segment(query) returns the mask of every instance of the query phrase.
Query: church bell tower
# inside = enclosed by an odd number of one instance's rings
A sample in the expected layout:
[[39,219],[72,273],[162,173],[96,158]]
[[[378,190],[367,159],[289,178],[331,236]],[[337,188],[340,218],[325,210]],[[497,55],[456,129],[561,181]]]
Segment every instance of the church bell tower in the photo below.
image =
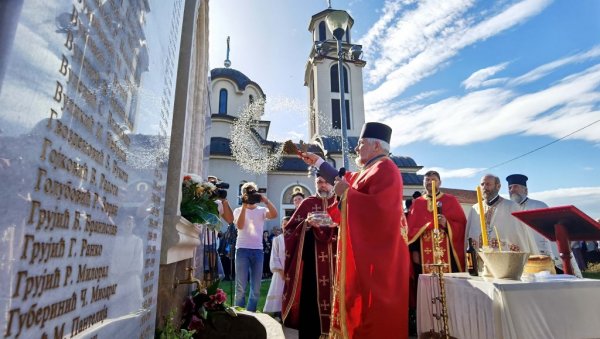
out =
[[[335,10],[330,7],[312,16],[308,29],[311,34],[313,43],[306,66],[305,72],[304,85],[308,87],[309,93],[309,136],[311,141],[318,136],[340,136],[341,127],[340,86],[339,79],[337,42],[333,34],[328,28],[326,22],[327,15]],[[359,58],[361,46],[353,44],[351,38],[351,30],[354,20],[349,16],[348,26],[343,37],[342,47],[344,52],[343,61],[343,69],[345,93],[344,97],[346,112],[347,133],[348,137],[358,137],[365,120],[364,113],[362,70],[367,63]]]

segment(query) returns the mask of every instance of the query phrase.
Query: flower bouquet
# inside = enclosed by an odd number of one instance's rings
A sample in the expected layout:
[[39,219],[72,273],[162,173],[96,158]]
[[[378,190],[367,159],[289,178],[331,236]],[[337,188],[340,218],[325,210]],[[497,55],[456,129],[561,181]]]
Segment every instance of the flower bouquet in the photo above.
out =
[[212,317],[214,313],[233,315],[228,310],[225,304],[227,294],[222,289],[217,288],[215,293],[210,295],[204,290],[197,292],[192,296],[190,296],[184,301],[182,319],[182,329],[193,330],[201,332],[207,329],[207,325],[212,323]]
[[180,206],[181,215],[192,223],[205,224],[211,229],[215,229],[220,223],[219,213],[217,205],[215,201],[217,197],[217,189],[215,185],[209,182],[203,182],[189,175],[183,177],[182,188],[182,198]]

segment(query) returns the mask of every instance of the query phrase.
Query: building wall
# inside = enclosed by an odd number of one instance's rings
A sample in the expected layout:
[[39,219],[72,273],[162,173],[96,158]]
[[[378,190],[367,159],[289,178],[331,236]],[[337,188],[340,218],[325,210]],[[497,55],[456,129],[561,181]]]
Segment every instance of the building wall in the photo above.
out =
[[256,99],[261,97],[260,90],[255,86],[251,84],[247,85],[245,89],[239,89],[234,81],[224,78],[219,78],[212,81],[212,90],[211,107],[214,114],[218,113],[219,109],[219,94],[221,89],[225,88],[228,92],[227,114],[233,116],[239,116],[240,110],[244,107],[249,104],[250,94]]

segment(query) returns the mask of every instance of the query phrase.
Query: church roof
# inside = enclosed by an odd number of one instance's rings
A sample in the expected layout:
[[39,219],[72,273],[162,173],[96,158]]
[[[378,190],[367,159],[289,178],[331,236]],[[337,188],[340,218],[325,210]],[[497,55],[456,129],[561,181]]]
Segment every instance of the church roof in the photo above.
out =
[[[328,8],[324,10],[313,15],[309,24],[308,30],[311,31],[312,26],[315,21],[325,16],[331,12],[336,11],[335,9]],[[349,20],[348,25],[351,29],[354,23],[354,19],[350,15],[348,12]]]
[[422,185],[423,181],[423,176],[421,175],[415,174],[417,173],[402,172],[403,185]]
[[[327,136],[319,136],[316,141],[329,153],[334,153],[341,154],[341,138],[337,137]],[[352,154],[358,143],[358,137],[350,136],[347,137],[348,141],[348,148]]]
[[416,168],[420,168],[423,166],[418,166],[414,160],[412,158],[404,156],[399,156],[394,155],[390,156],[390,159],[394,161],[394,162],[398,167],[409,168],[411,167]]
[[215,80],[219,78],[223,78],[228,79],[236,83],[239,90],[245,90],[246,87],[251,84],[257,87],[263,97],[266,96],[265,95],[262,89],[258,84],[247,77],[246,75],[239,71],[231,68],[216,68],[211,70],[211,79]]

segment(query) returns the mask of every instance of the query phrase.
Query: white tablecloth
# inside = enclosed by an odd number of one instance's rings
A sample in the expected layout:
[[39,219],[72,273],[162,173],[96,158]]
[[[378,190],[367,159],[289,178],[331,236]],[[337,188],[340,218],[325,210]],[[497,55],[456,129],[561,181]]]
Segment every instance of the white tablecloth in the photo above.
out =
[[[538,282],[526,282],[498,279],[485,279],[478,277],[472,277],[465,273],[445,274],[444,280],[448,307],[450,335],[457,338],[592,338],[600,338],[600,280],[583,279],[553,280]],[[436,311],[431,297],[438,296],[438,280],[430,275],[419,275],[417,324],[419,333],[427,332],[433,329],[439,333],[440,327],[431,316]]]

